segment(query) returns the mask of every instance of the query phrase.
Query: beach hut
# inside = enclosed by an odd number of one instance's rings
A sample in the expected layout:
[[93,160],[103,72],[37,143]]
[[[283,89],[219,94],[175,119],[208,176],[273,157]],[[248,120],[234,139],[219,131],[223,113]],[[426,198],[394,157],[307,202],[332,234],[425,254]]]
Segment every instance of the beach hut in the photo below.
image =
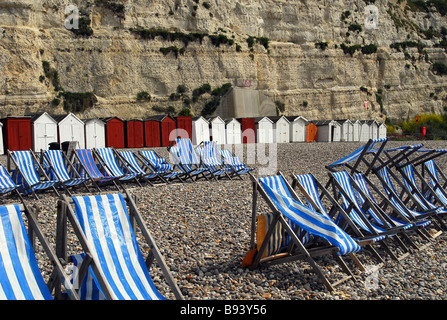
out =
[[289,136],[290,138],[290,142],[305,142],[306,140],[306,127],[309,121],[305,118],[301,116],[296,117],[294,116],[290,116],[286,118],[289,120],[290,126],[289,124],[290,130]]
[[341,137],[340,141],[353,141],[353,123],[348,119],[344,120],[336,120],[337,123],[341,125]]
[[32,145],[32,149],[37,152],[40,152],[40,150],[49,150],[49,144],[54,142],[58,142],[58,126],[56,120],[50,115],[46,112],[40,112],[29,116],[31,116]]
[[337,122],[333,120],[321,120],[317,121],[314,121],[314,123],[317,127],[318,128],[317,135],[317,140],[320,142],[327,142],[340,141],[341,137],[341,125]]
[[364,142],[368,141],[370,139],[371,135],[371,131],[369,123],[370,122],[366,120],[362,120],[361,122],[360,120],[361,126],[360,133],[360,137],[359,141]]
[[192,141],[193,145],[197,145],[201,143],[203,141],[210,141],[210,132],[209,125],[210,127],[209,121],[204,118],[201,115],[200,117],[196,117],[192,118]]
[[119,118],[115,117],[111,117],[107,118],[100,119],[105,123],[105,139],[106,147],[125,148],[125,128],[124,121]]
[[256,141],[255,128],[255,118],[238,118],[238,120],[241,124],[242,138],[242,143],[255,143]]
[[274,117],[270,116],[269,118],[271,119],[273,123],[274,137],[274,142],[279,143],[288,143],[290,140],[290,123],[286,117],[284,116],[278,116]]
[[174,118],[168,115],[156,115],[148,118],[147,120],[157,121],[159,122],[160,132],[160,145],[161,147],[165,147],[170,146],[170,145],[177,137],[177,133],[176,122]]
[[229,119],[225,119],[226,134],[226,144],[241,144],[242,141],[242,137],[241,124],[237,119],[233,118]]
[[17,117],[11,116],[1,119],[3,126],[4,149],[12,151],[28,150],[32,147],[32,143],[31,122],[31,117],[26,116]]
[[99,119],[84,119],[85,127],[85,145],[87,149],[98,148],[105,148],[105,122]]
[[377,121],[375,120],[369,120],[370,132],[370,138],[373,139],[377,139],[378,137],[378,131],[379,125]]
[[59,143],[70,141],[77,141],[78,143],[77,147],[81,148],[81,149],[85,148],[85,133],[84,122],[72,113],[65,115],[59,115],[54,117],[58,124],[58,139]]
[[362,125],[360,120],[355,120],[353,124],[353,141],[357,142],[360,141],[361,129],[361,127]]
[[274,139],[273,121],[268,117],[256,117],[255,120],[256,136],[258,144],[259,143],[273,143]]
[[216,142],[216,144],[226,144],[226,133],[225,122],[221,117],[217,116],[216,117],[207,119],[210,125],[209,130],[210,128],[210,140]]
[[190,116],[177,116],[176,119],[177,137],[185,138],[190,139],[192,138],[192,117]]
[[125,131],[126,147],[129,148],[143,148],[144,146],[144,124],[142,120],[133,119],[131,120],[127,120],[125,123]]
[[385,123],[380,123],[378,129],[378,137],[379,139],[384,138],[388,137],[387,136],[387,127]]
[[309,122],[306,128],[306,142],[317,142],[318,127],[312,122]]
[[156,119],[150,118],[149,118],[144,121],[144,135],[145,147],[149,147],[151,148],[156,147],[160,147],[161,146],[160,125],[160,121]]

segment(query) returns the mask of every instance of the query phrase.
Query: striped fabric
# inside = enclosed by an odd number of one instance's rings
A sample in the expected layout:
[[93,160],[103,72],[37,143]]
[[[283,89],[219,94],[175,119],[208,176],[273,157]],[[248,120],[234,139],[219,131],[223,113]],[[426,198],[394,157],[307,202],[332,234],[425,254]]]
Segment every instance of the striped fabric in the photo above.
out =
[[[402,174],[403,174],[407,177],[409,181],[408,180],[404,178],[402,179],[404,184],[407,189],[412,195],[414,200],[416,200],[421,207],[425,210],[430,210],[435,209],[438,207],[425,199],[421,199],[422,194],[419,188],[418,187],[414,174],[414,170],[412,165],[406,165],[406,166],[400,168]],[[446,212],[445,209],[440,208],[435,211],[438,212]],[[417,192],[411,192],[414,188]]]
[[142,176],[144,178],[149,179],[154,178],[158,176],[158,173],[153,172],[151,173],[147,173],[140,165],[135,157],[135,155],[130,151],[120,151],[120,155],[131,165],[127,165],[128,170],[134,174],[138,176]]
[[168,171],[173,171],[174,169],[172,165],[166,161],[166,159],[158,157],[156,153],[154,151],[150,150],[140,150],[140,153],[146,161],[148,161],[150,165],[154,168],[154,171],[158,172],[162,172],[164,173]]
[[41,181],[35,167],[30,151],[13,151],[12,155],[16,163],[17,163],[19,172],[17,183],[21,184],[21,188],[26,192],[31,192],[30,187],[34,190],[44,190],[49,188],[60,182],[57,180]]
[[200,174],[208,171],[208,169],[203,167],[196,167],[189,164],[182,163],[181,161],[181,157],[180,150],[178,147],[175,146],[170,148],[170,153],[173,158],[175,163],[179,164],[179,169],[183,172],[188,174],[192,176],[198,175]]
[[155,286],[149,274],[130,223],[125,202],[121,194],[102,195],[79,197],[74,197],[75,209],[76,216],[84,232],[90,247],[93,251],[92,255],[95,262],[106,281],[109,290],[114,300],[134,300],[141,299],[145,300],[164,299]]
[[[372,142],[367,148],[368,142],[367,144],[366,144],[362,147],[358,149],[346,157],[339,160],[327,166],[327,167],[332,168],[342,166],[352,161],[357,159],[362,153],[365,150],[365,153],[365,154],[372,150],[372,149],[376,143],[380,143],[388,141],[387,140],[387,138],[382,138],[378,139],[373,139]],[[365,149],[367,146],[366,151]]]
[[101,289],[97,279],[93,272],[91,266],[89,267],[82,284],[78,284],[79,278],[79,269],[83,261],[85,254],[83,253],[72,256],[74,267],[72,277],[72,282],[76,288],[79,288],[79,296],[80,300],[106,300],[105,296]]
[[[274,228],[273,232],[268,240],[267,244],[262,256],[263,258],[271,256],[281,252],[284,247],[288,244],[285,240],[285,232],[282,224],[277,223]],[[257,250],[259,251],[267,233],[270,227],[273,222],[274,214],[272,213],[268,213],[257,216],[257,229],[256,236]]]
[[[62,182],[68,186],[74,186],[79,184],[86,180],[85,178],[74,178],[70,176],[64,162],[63,156],[61,150],[46,150],[45,152],[44,161],[50,161],[51,165],[54,169]],[[56,177],[55,173],[51,173],[50,176]]]
[[224,149],[226,150],[221,150],[221,155],[223,158],[225,163],[226,163],[231,166],[236,173],[241,175],[249,172],[253,170],[254,170],[254,168],[248,167],[239,159],[239,157],[234,156],[229,152],[231,151]]
[[[327,217],[330,218],[330,217],[322,202],[318,192],[318,188],[317,187],[316,182],[313,176],[309,174],[305,174],[303,175],[295,175],[295,176],[308,195],[310,196],[321,212],[323,214]],[[387,236],[382,235],[373,238],[370,240],[378,241],[383,240]],[[335,222],[338,226],[343,217],[341,215],[335,218]],[[311,206],[310,202],[308,206]]]
[[447,206],[447,199],[445,191],[442,188],[440,183],[439,176],[436,164],[435,164],[434,160],[429,160],[424,163],[424,164],[426,168],[431,174],[430,178],[428,180],[429,185],[433,188],[441,202],[446,206]]
[[133,179],[139,174],[135,173],[125,173],[119,165],[112,148],[98,148],[96,149],[99,155],[105,163],[107,168],[108,168],[112,176],[121,180],[128,180]]
[[93,179],[98,181],[99,182],[106,182],[114,179],[113,177],[109,176],[105,176],[100,172],[94,159],[93,156],[91,149],[76,149],[76,152],[85,169],[92,178]]
[[210,170],[214,175],[220,175],[229,172],[233,171],[231,167],[223,163],[221,157],[218,152],[216,143],[213,141],[203,141],[203,147],[200,148],[198,147],[200,157],[202,161]]
[[10,205],[0,206],[0,300],[53,300],[52,296],[43,278],[38,266],[33,249],[31,244],[22,219],[19,205]]
[[14,190],[18,188],[19,186],[16,184],[15,184],[13,180],[6,170],[1,164],[0,166],[0,193],[4,193],[3,194]]
[[[364,176],[361,172],[353,175],[353,179],[361,189],[369,198],[372,201],[376,204],[379,205],[375,198],[371,192],[368,186]],[[393,199],[389,199],[393,205],[395,209],[399,211],[399,213],[409,218],[407,213],[405,209],[401,206],[397,200],[393,196]],[[412,224],[404,222],[394,217],[388,215],[388,218],[394,222],[396,226],[402,227],[408,229],[412,227]],[[430,224],[430,221],[425,221],[417,223],[418,226],[426,226]],[[420,214],[410,209],[407,210],[414,216]],[[358,194],[359,198],[362,196]],[[380,220],[377,221],[380,223]]]
[[201,163],[200,162],[193,147],[190,139],[183,138],[181,139],[176,139],[176,143],[179,150],[180,162],[181,164],[188,165],[198,165]]
[[[285,189],[285,184],[280,176],[273,177],[276,182],[268,184],[260,180],[260,183],[271,200],[284,216],[291,220],[295,224],[304,230],[315,236],[319,236],[325,239],[340,249],[339,254],[343,255],[360,251],[361,249],[357,242],[342,230],[330,219],[303,205],[291,197],[287,189]],[[275,189],[270,187],[276,185]]]
[[356,194],[351,184],[349,175],[343,171],[341,172],[335,172],[331,173],[343,189],[348,195],[348,200],[340,191],[340,195],[343,201],[343,205],[345,209],[349,207],[351,203],[355,206],[348,213],[352,220],[362,229],[372,234],[377,233],[381,233],[385,232],[385,229],[379,226],[377,226],[371,223],[373,230],[370,230],[369,228],[362,219],[360,215],[366,216],[361,207],[361,206],[356,197]]

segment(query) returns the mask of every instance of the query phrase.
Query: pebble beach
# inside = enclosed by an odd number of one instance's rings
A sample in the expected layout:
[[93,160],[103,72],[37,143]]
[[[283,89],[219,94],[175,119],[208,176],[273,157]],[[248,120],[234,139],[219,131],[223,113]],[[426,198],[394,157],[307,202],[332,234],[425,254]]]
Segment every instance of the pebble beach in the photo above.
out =
[[[384,253],[385,264],[380,265],[366,252],[360,251],[357,256],[367,268],[367,272],[361,272],[349,258],[345,260],[356,276],[356,281],[351,279],[336,286],[334,292],[329,292],[305,260],[253,270],[242,267],[242,260],[249,249],[252,207],[252,185],[249,176],[245,175],[242,179],[163,184],[153,186],[146,184],[141,187],[131,183],[124,184],[131,194],[137,196],[137,205],[160,249],[186,300],[407,300],[445,300],[447,296],[447,236],[446,231],[431,242],[419,241],[422,250],[411,249],[410,255],[401,261],[395,261]],[[363,145],[359,142],[327,142],[278,144],[270,148],[260,145],[242,145],[245,160],[251,159],[249,165],[256,168],[252,175],[258,176],[282,172],[291,183],[291,174],[311,173],[324,184],[328,179],[326,165],[342,158]],[[40,200],[25,198],[27,202],[40,208],[39,219],[47,237],[54,246],[56,231],[56,208],[57,198],[53,192],[39,193]],[[344,276],[342,270],[330,255],[315,259],[331,282]],[[162,294],[169,299],[175,298],[163,280],[160,271],[156,268],[151,270],[154,281]],[[43,253],[38,246],[37,257],[44,276],[48,278],[50,269]],[[447,148],[447,141],[423,141],[425,147],[438,149]],[[80,247],[72,233],[68,240],[70,254],[79,252]],[[251,157],[253,150],[276,153],[276,157]],[[413,141],[389,141],[387,147],[422,143]],[[435,160],[441,168],[447,170],[447,154]],[[261,203],[258,209],[260,214],[268,212],[268,208]],[[168,158],[166,148],[158,148],[159,154]],[[117,192],[113,187],[106,187],[103,192]],[[143,253],[149,251],[146,245],[140,243]],[[85,189],[76,189],[75,194],[85,194]],[[18,201],[17,197],[12,196],[4,202]],[[141,237],[137,232],[137,238],[141,241]],[[6,165],[6,156],[2,160]]]

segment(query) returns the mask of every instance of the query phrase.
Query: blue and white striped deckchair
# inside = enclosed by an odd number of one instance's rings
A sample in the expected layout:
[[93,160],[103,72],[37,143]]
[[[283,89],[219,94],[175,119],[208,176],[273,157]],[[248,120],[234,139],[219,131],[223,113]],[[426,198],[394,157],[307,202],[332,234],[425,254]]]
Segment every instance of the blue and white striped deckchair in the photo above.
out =
[[99,189],[99,184],[114,183],[115,177],[101,173],[95,160],[91,149],[76,149],[74,155],[81,167],[80,173],[82,177],[83,176],[88,177],[93,184]]
[[42,152],[43,161],[48,167],[49,171],[48,171],[50,179],[56,179],[60,181],[62,186],[68,187],[72,187],[84,183],[84,184],[88,191],[88,188],[85,184],[86,179],[88,178],[82,177],[72,168],[72,173],[76,176],[74,177],[69,173],[61,150],[46,150]]
[[139,163],[133,152],[129,151],[120,151],[119,153],[120,155],[123,159],[124,164],[129,172],[136,174],[138,178],[146,181],[151,182],[151,180],[161,179],[163,182],[167,182],[160,173],[155,172],[147,166],[144,166],[149,168],[150,172],[148,172],[142,168],[142,167]]
[[[354,276],[341,258],[342,255],[353,254],[361,250],[359,243],[347,234],[330,219],[310,208],[305,206],[290,193],[290,188],[280,173],[279,175],[261,178],[250,177],[256,182],[255,191],[260,193],[269,206],[277,216],[276,221],[282,224],[290,238],[290,242],[295,246],[296,251],[292,251],[298,258],[301,254],[307,260],[328,289],[332,291],[333,287],[326,278],[312,256],[314,254],[318,255],[318,249],[322,250],[322,252],[331,253],[325,250],[331,249],[334,257],[348,275]],[[295,233],[304,231],[313,237],[318,237],[330,245],[321,247],[306,246],[302,240],[302,235]],[[263,251],[269,240],[269,236],[276,225],[272,224],[268,233],[254,261],[254,266],[258,265]],[[290,256],[285,259],[290,262]],[[257,214],[254,210],[253,214]],[[286,251],[291,254],[289,250]]]
[[233,171],[230,166],[222,162],[222,158],[218,152],[216,143],[213,141],[204,141],[201,145],[196,148],[199,154],[200,158],[202,162],[209,170],[214,178],[224,175],[228,177],[228,173]]
[[83,283],[79,283],[80,277],[80,269],[84,260],[85,253],[73,255],[72,254],[71,258],[73,262],[74,266],[72,274],[72,282],[75,287],[79,289],[79,300],[106,300],[104,293],[101,289],[100,285],[90,265],[88,270],[82,282]]
[[[393,237],[405,252],[401,257],[397,257],[385,243],[381,242],[382,245],[394,260],[399,260],[403,259],[409,255],[409,251],[405,244],[400,240],[399,236],[404,236],[413,246],[413,244],[406,234],[406,230],[412,228],[412,224],[397,226],[390,224],[380,212],[376,212],[377,208],[365,195],[360,200],[356,197],[359,193],[357,187],[354,192],[353,184],[351,182],[351,177],[344,171],[339,172],[331,172],[331,176],[336,188],[341,196],[344,208],[360,228],[374,235],[386,235],[389,237]],[[371,217],[372,221],[368,218]]]
[[[348,225],[354,233],[353,238],[363,240],[367,239],[376,242],[380,241],[386,238],[386,235],[366,235],[359,229],[357,224],[352,221],[352,219],[337,202],[333,199],[328,191],[323,187],[321,183],[317,183],[317,181],[312,174],[304,174],[300,175],[294,175],[293,178],[299,183],[300,189],[308,201],[309,206],[312,207],[316,206],[320,213],[331,219],[331,217],[323,204],[322,197],[326,196],[332,204],[331,212],[334,208],[338,213],[338,215],[332,218],[334,222],[345,230]],[[322,190],[320,195],[319,189]],[[362,220],[356,217],[357,220]]]
[[224,162],[232,168],[234,173],[240,176],[254,170],[256,168],[249,167],[245,166],[247,165],[241,161],[239,157],[235,156],[233,156],[229,150],[225,149],[220,152]]
[[[17,204],[11,204],[0,206],[0,300],[52,300],[53,297],[40,271],[33,248],[21,215],[21,207]],[[69,280],[56,256],[51,250],[48,242],[44,239],[42,234],[33,215],[28,213],[25,207],[25,214],[27,215],[29,228],[33,230],[41,242],[46,253],[53,263],[62,282],[69,284]],[[67,285],[69,292],[69,298],[78,299],[76,292],[72,291],[73,287]]]
[[[351,154],[333,163],[326,166],[327,169],[331,171],[335,171],[335,169],[344,166],[350,169],[352,173],[356,172],[358,166],[363,159],[365,155],[372,152],[372,148],[377,144],[381,144],[379,148],[374,151],[376,157],[378,157],[381,151],[385,146],[387,142],[387,138],[382,138],[378,139],[370,139],[365,145],[351,153]],[[374,164],[375,160],[368,164],[369,167]],[[355,160],[355,164],[353,165],[349,164]]]
[[117,159],[113,149],[109,147],[106,148],[95,148],[94,151],[98,154],[98,158],[103,161],[102,162],[103,167],[108,171],[111,176],[121,181],[136,180],[134,181],[138,182],[137,177],[139,174],[135,172],[124,172],[120,166]]
[[429,201],[424,195],[420,189],[417,183],[415,176],[415,172],[413,166],[410,164],[399,168],[399,170],[403,179],[402,181],[406,191],[411,197],[423,211],[435,210],[439,213],[447,214],[447,211],[444,207],[445,205],[440,198],[437,197],[437,193],[432,190],[428,185],[428,188],[432,191],[431,195],[436,197],[440,205],[438,206]]
[[5,194],[12,191],[16,190],[20,187],[13,180],[9,174],[6,170],[1,164],[0,166],[0,193]]
[[55,188],[55,186],[61,182],[56,179],[50,180],[45,173],[43,169],[41,170],[44,176],[45,180],[41,180],[37,171],[36,172],[36,167],[39,168],[40,166],[34,159],[30,151],[12,151],[12,152],[8,150],[8,154],[14,163],[16,167],[16,172],[14,176],[16,177],[16,183],[20,185],[20,187],[18,190],[24,193],[32,193],[37,198],[35,191],[40,190],[45,190],[51,188],[59,195],[59,194]]
[[[201,176],[208,180],[209,180],[206,174],[210,171],[205,167],[199,166],[199,161],[196,155],[191,143],[189,139],[182,139],[178,139],[183,146],[183,153],[179,144],[172,146],[169,150],[171,156],[174,160],[175,165],[183,172],[185,176],[193,180],[194,176],[197,179]],[[189,140],[189,144],[187,141],[185,140]]]
[[8,205],[0,207],[0,274],[0,300],[52,300],[53,298],[43,278],[37,263],[33,249],[21,216],[19,205]]
[[[441,176],[445,177],[439,169],[437,165],[434,160],[429,160],[424,163],[425,172],[429,173],[428,174],[428,179],[427,181],[428,183],[436,194],[439,199],[443,204],[445,206],[447,206],[447,194],[444,188],[445,188],[445,183],[442,183],[440,177]],[[444,179],[444,182],[447,182],[447,179]]]
[[[152,280],[142,255],[130,221],[125,201],[121,194],[109,194],[105,195],[82,196],[72,198],[74,202],[74,214],[81,228],[87,242],[86,245],[93,260],[95,277],[103,280],[96,283],[103,283],[101,290],[108,299],[119,300],[158,300],[164,298],[158,290]],[[155,258],[159,256],[159,251],[155,243],[151,243],[151,253],[154,249]],[[136,213],[140,227],[141,216]],[[146,227],[142,234],[148,234]]]
[[158,156],[155,151],[151,150],[140,150],[138,155],[139,155],[142,162],[146,164],[152,168],[152,170],[163,176],[163,178],[169,180],[178,179],[182,181],[181,177],[184,175],[184,171],[177,171],[172,164],[168,163],[167,160]]

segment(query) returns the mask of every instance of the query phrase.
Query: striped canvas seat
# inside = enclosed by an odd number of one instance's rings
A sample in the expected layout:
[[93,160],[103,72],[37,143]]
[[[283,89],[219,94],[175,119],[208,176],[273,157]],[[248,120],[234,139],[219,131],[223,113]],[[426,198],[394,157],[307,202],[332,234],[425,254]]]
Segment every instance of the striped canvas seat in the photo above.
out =
[[335,168],[349,165],[352,162],[356,160],[358,164],[358,162],[362,157],[370,152],[372,152],[373,148],[376,144],[381,144],[382,149],[387,141],[387,138],[381,138],[379,139],[370,139],[365,145],[351,153],[351,154],[333,163],[326,166],[329,170],[334,171]]
[[59,183],[59,181],[55,179],[53,180],[41,180],[36,170],[36,165],[33,159],[30,151],[13,151],[11,153],[14,161],[17,166],[17,169],[19,173],[17,177],[17,184],[21,184],[20,190],[27,193],[39,190],[44,190],[52,187]]
[[187,162],[182,162],[181,157],[181,153],[180,149],[176,146],[172,146],[169,151],[174,160],[178,167],[182,172],[192,178],[192,177],[200,175],[202,175],[206,172],[208,172],[208,169],[203,167],[197,167],[197,165],[194,165],[190,164],[186,161]]
[[236,174],[240,175],[245,174],[255,169],[251,167],[248,167],[241,161],[239,157],[233,156],[230,152],[230,151],[225,149],[220,151],[221,155],[223,158],[225,163],[232,167],[233,170]]
[[232,168],[228,165],[222,162],[221,156],[219,154],[216,143],[213,141],[203,141],[203,147],[198,147],[197,150],[203,163],[208,167],[210,172],[215,176],[219,176],[228,172],[232,172]]
[[82,168],[86,171],[85,174],[95,181],[101,183],[109,182],[115,179],[113,176],[106,176],[101,173],[94,159],[91,149],[75,149],[76,153],[80,162],[81,162]]
[[43,278],[37,263],[33,249],[21,216],[19,205],[10,205],[0,206],[0,300],[52,300],[53,298]]
[[180,178],[184,173],[180,171],[175,170],[174,167],[163,158],[160,158],[154,151],[150,150],[140,150],[139,152],[145,162],[151,166],[154,171],[163,176],[163,178],[168,179]]
[[280,176],[274,176],[268,184],[265,178],[260,180],[260,182],[269,197],[281,212],[286,217],[295,224],[312,235],[322,237],[340,249],[339,254],[343,255],[360,251],[361,249],[359,244],[342,230],[329,218],[318,213],[314,210],[300,203],[287,194],[285,187]]
[[62,182],[67,186],[75,186],[80,184],[86,180],[86,178],[76,177],[72,177],[69,173],[64,161],[63,155],[61,150],[46,150],[44,153],[44,162],[49,162],[50,172],[49,176],[58,179]]
[[[353,179],[362,190],[375,204],[379,205],[368,186],[365,176],[361,173],[353,174]],[[403,204],[394,197],[390,200],[394,208],[403,216],[409,219],[416,216],[420,215],[420,213],[410,209],[403,207]],[[391,216],[387,216],[398,226],[408,226],[410,228],[409,224]],[[432,221],[420,221],[415,224],[424,227],[429,225]],[[358,194],[359,198],[362,196]]]
[[78,197],[73,197],[75,208],[75,214],[89,245],[94,262],[105,281],[112,299],[121,300],[135,300],[142,299],[147,300],[164,299],[153,283],[148,271],[129,220],[126,204],[121,194],[102,195]]
[[401,172],[403,183],[407,191],[412,195],[412,200],[413,198],[424,211],[431,210],[435,210],[439,213],[447,213],[447,209],[443,208],[444,204],[441,204],[441,206],[437,206],[424,197],[424,195],[420,189],[416,181],[414,170],[413,166],[411,164],[402,167],[398,170]]
[[120,154],[125,160],[128,163],[127,168],[132,173],[145,179],[152,179],[158,177],[159,174],[155,172],[146,172],[140,165],[135,157],[135,155],[130,151],[120,151]]
[[119,164],[112,148],[98,148],[94,150],[96,150],[101,158],[105,164],[106,170],[107,168],[110,173],[110,175],[120,180],[129,180],[134,179],[139,175],[137,172],[133,172],[125,173]]
[[0,193],[4,194],[10,192],[20,187],[16,184],[11,177],[4,167],[0,164]]
[[424,165],[426,169],[429,173],[429,177],[428,181],[427,181],[434,191],[441,202],[446,206],[447,206],[447,195],[441,183],[437,166],[434,160],[429,160],[424,163]]
[[[305,174],[303,175],[296,175],[294,176],[300,184],[308,196],[312,199],[313,203],[317,206],[321,213],[327,217],[330,218],[330,217],[324,205],[323,204],[319,194],[315,179],[311,174]],[[377,242],[382,240],[386,238],[386,235],[373,236],[373,237],[369,236],[368,239]],[[343,216],[339,215],[333,220],[337,225],[341,224]],[[308,199],[309,206],[312,206]]]

